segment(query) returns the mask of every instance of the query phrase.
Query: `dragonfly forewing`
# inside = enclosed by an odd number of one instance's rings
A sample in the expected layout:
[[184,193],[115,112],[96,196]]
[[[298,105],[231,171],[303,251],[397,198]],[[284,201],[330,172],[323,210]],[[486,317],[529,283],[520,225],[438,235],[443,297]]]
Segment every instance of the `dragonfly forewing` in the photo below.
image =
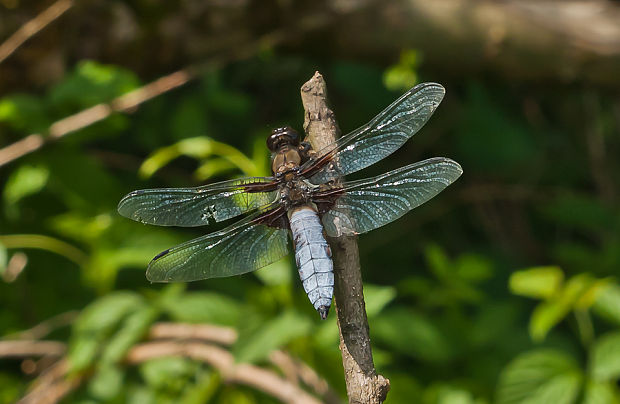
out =
[[[334,143],[317,152],[317,158],[311,160],[302,167],[301,171],[309,173],[310,181],[315,184],[320,184],[363,169],[388,156],[398,149],[426,123],[442,100],[446,90],[441,85],[434,83],[424,83],[416,86],[403,95],[364,126],[340,138]],[[322,159],[326,164],[319,164],[321,168],[313,172],[313,165]]]
[[201,226],[229,219],[237,216],[263,207],[273,202],[277,196],[275,179],[268,177],[253,177],[220,182],[210,185],[193,188],[178,188],[150,189],[134,191],[125,196],[119,203],[118,208],[119,213],[126,217],[143,223],[164,226],[177,226],[188,227]]
[[364,233],[387,224],[399,218],[409,211],[431,199],[453,182],[463,173],[459,164],[452,160],[445,158],[432,158],[427,160],[409,165],[372,178],[345,183],[342,189],[337,191],[340,195],[335,200],[334,206],[322,215],[322,223],[327,234],[334,237]]

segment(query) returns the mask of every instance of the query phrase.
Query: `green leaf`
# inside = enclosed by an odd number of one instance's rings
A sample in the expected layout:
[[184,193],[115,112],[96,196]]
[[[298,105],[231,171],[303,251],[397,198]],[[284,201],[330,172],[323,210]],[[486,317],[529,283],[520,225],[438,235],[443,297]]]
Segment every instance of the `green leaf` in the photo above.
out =
[[91,365],[101,349],[101,344],[121,321],[127,315],[143,304],[141,297],[131,292],[117,292],[100,298],[83,310],[79,317],[75,321],[68,354],[71,372],[83,370]]
[[213,140],[205,136],[199,137],[188,138],[170,146],[164,147],[159,149],[154,152],[144,161],[139,169],[139,174],[141,178],[149,178],[157,171],[175,159],[181,156],[186,156],[198,159],[205,158],[213,154]]
[[25,94],[15,94],[0,99],[0,122],[5,122],[17,131],[32,133],[40,133],[44,131],[48,128],[52,121],[48,113],[48,109],[43,98]]
[[584,397],[581,404],[616,404],[620,403],[620,399],[618,397],[618,392],[613,383],[600,382],[592,381],[588,381],[585,388]]
[[431,321],[419,314],[401,307],[399,307],[383,311],[381,315],[374,318],[371,330],[373,341],[378,341],[390,347],[390,349],[416,358],[434,362],[440,362],[446,360],[451,354],[451,349],[443,335]]
[[110,400],[119,395],[123,386],[124,373],[119,367],[113,366],[102,366],[97,371],[93,377],[89,380],[88,389],[89,393],[95,398],[102,400]]
[[241,308],[240,304],[234,300],[226,296],[220,294],[207,292],[190,292],[167,299],[162,302],[163,309],[174,321],[197,323],[210,323],[226,325],[235,325],[240,321]]
[[431,244],[425,248],[424,252],[426,260],[430,268],[437,277],[438,279],[442,280],[450,277],[450,271],[451,263],[449,258],[441,247],[437,245]]
[[562,270],[558,267],[554,266],[548,266],[546,267],[538,267],[525,270],[517,271],[511,274],[509,281],[509,287],[511,292],[518,295],[529,297],[547,299],[551,297],[560,290],[564,277]]
[[227,172],[228,172],[237,168],[232,162],[224,158],[209,158],[203,163],[198,167],[194,173],[195,178],[201,181],[205,181],[210,179],[214,177],[220,176]]
[[85,60],[79,63],[74,71],[54,87],[50,93],[50,100],[56,107],[66,113],[72,112],[78,109],[89,107],[102,102],[107,102],[136,88],[141,84],[133,72],[117,66],[100,64],[94,61]]
[[102,353],[101,360],[102,364],[115,364],[121,361],[130,348],[137,342],[147,333],[149,328],[158,315],[158,311],[151,307],[145,305],[129,315],[124,321],[121,327],[112,337],[105,347]]
[[268,321],[255,332],[250,335],[246,334],[241,334],[233,349],[234,356],[238,362],[254,362],[266,358],[271,351],[279,348],[294,339],[303,336],[308,335],[311,329],[311,321],[307,318],[293,311],[288,311],[283,314],[275,318]]
[[53,217],[50,221],[51,227],[61,234],[83,242],[93,242],[107,230],[109,229],[113,222],[112,216],[108,213],[101,214],[96,216],[82,214],[78,212],[70,212]]
[[187,388],[183,395],[179,400],[179,404],[202,404],[211,402],[212,397],[216,394],[221,383],[221,379],[216,372],[203,372],[202,376],[198,378],[196,384]]
[[100,338],[97,336],[81,335],[73,338],[70,344],[67,357],[70,365],[70,372],[78,372],[87,368],[93,363],[100,349]]
[[542,349],[522,354],[507,365],[500,375],[497,393],[497,404],[571,404],[576,402],[583,380],[583,375],[574,359],[563,352],[549,349]]
[[76,320],[74,324],[74,330],[79,333],[87,333],[91,335],[108,331],[115,326],[129,313],[134,311],[137,307],[141,307],[143,301],[142,297],[133,292],[123,291],[119,291],[100,298],[85,308]]
[[364,296],[367,316],[370,318],[379,314],[396,296],[396,289],[391,286],[382,286],[367,284],[363,286],[364,292]]
[[593,306],[593,310],[602,317],[620,326],[620,286],[616,284],[612,284],[603,288],[597,296]]
[[591,367],[592,377],[598,381],[610,381],[620,378],[620,332],[615,332],[601,337],[597,340],[592,349],[591,360]]
[[198,365],[189,359],[180,357],[163,357],[146,361],[140,365],[140,373],[148,385],[157,390],[164,390],[180,391],[185,387],[188,378],[192,377],[196,373]]
[[417,51],[412,49],[401,51],[399,63],[390,67],[384,72],[383,79],[384,85],[391,90],[408,90],[418,83],[418,75],[416,71],[419,63],[420,57]]
[[477,254],[463,254],[457,258],[455,262],[456,270],[455,272],[458,277],[466,281],[473,283],[489,279],[493,274],[493,266],[491,261],[487,258]]
[[556,296],[538,305],[535,309],[530,320],[530,324],[529,328],[531,337],[536,341],[540,341],[544,339],[549,331],[576,307],[582,309],[584,308],[580,301],[583,297],[588,295],[593,288],[599,288],[598,282],[586,274],[580,274],[571,278]]
[[49,176],[49,170],[46,166],[40,165],[36,166],[26,165],[22,165],[12,173],[7,182],[4,189],[4,199],[9,204],[15,204],[25,197],[39,192],[47,183]]

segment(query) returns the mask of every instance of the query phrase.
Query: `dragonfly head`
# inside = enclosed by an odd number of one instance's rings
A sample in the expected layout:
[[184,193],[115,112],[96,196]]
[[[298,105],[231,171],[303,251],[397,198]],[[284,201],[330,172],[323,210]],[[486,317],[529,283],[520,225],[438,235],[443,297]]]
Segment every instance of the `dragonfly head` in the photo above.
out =
[[267,140],[267,144],[272,153],[272,172],[278,177],[291,172],[290,178],[286,179],[288,182],[297,172],[301,159],[299,148],[300,141],[298,132],[289,127],[274,129]]
[[281,127],[273,130],[271,134],[267,139],[267,145],[269,149],[272,153],[276,153],[281,147],[285,145],[289,145],[297,148],[300,143],[300,137],[298,133],[293,129],[289,127]]

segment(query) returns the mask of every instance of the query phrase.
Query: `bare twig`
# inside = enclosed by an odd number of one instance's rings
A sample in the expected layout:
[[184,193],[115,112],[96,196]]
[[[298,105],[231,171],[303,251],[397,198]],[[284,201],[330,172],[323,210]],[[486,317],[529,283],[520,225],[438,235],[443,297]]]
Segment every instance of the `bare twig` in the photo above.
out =
[[12,340],[10,341],[0,341],[0,357],[16,357],[14,358],[29,356],[35,356],[54,355],[59,356],[65,353],[66,349],[66,345],[62,342],[50,341],[18,340]]
[[52,317],[27,330],[22,331],[18,333],[8,335],[4,338],[10,339],[14,338],[15,339],[36,340],[44,337],[56,329],[71,324],[80,312],[73,310],[71,311],[65,312]]
[[58,0],[45,10],[34,18],[22,26],[2,44],[0,46],[0,64],[7,58],[26,41],[62,15],[74,5],[73,0]]
[[149,333],[150,339],[172,339],[185,340],[198,339],[217,343],[225,345],[231,345],[237,340],[237,333],[233,328],[204,324],[188,324],[161,322],[153,325]]
[[[204,342],[213,342],[230,346],[237,338],[237,333],[233,328],[204,324],[190,324],[162,322],[152,325],[149,336],[153,341],[134,346],[127,354],[126,359],[127,364],[135,364],[151,359],[166,356],[183,356],[207,363],[219,371],[227,382],[242,384],[253,387],[287,403],[313,404],[339,402],[338,396],[320,376],[307,365],[282,351],[274,351],[269,357],[278,368],[284,361],[293,374],[292,378],[300,380],[321,397],[321,402],[301,388],[298,384],[285,379],[273,371],[246,364],[236,364],[233,356],[227,349]],[[38,403],[55,404],[80,385],[86,375],[77,375],[67,378],[68,365],[65,359],[60,359],[38,378],[30,392],[22,398],[21,404]],[[66,350],[66,344],[50,341],[12,341],[0,341],[0,357],[26,358],[43,355],[49,357],[62,355]],[[36,327],[18,335],[32,335],[43,334],[52,327],[52,323],[64,321],[72,311],[42,323]]]
[[272,372],[250,364],[235,364],[234,358],[231,353],[224,349],[216,346],[202,343],[183,343],[169,341],[165,342],[152,342],[138,345],[131,349],[127,357],[127,362],[133,364],[139,363],[151,359],[164,356],[183,356],[205,362],[218,370],[225,381],[250,386],[266,393],[286,403],[307,404],[317,404],[321,402],[298,387]]
[[323,403],[330,404],[337,404],[342,402],[338,394],[332,390],[326,381],[322,378],[311,368],[303,362],[294,358],[280,350],[272,351],[269,357],[270,361],[281,369],[284,374],[289,380],[295,384],[299,381],[303,382],[307,386],[313,389],[316,393],[320,395]]
[[[355,237],[329,238],[334,258],[335,296],[340,334],[340,347],[342,355],[347,391],[350,403],[381,403],[385,400],[389,387],[389,381],[376,373],[373,362],[368,325],[365,308],[357,242]],[[301,96],[305,111],[304,129],[308,140],[316,151],[328,145],[334,142],[339,131],[334,114],[327,106],[326,86],[322,76],[317,71],[314,76],[301,87]]]
[[109,104],[101,103],[62,119],[52,124],[49,129],[49,136],[46,138],[39,134],[32,134],[21,140],[0,150],[0,167],[14,160],[39,149],[49,140],[57,139],[107,118],[114,112],[129,112],[135,109],[142,103],[181,86],[189,81],[193,77],[185,70],[180,70],[160,78],[146,85],[114,99]]
[[216,56],[204,63],[195,64],[162,77],[146,85],[114,99],[108,103],[100,103],[57,121],[50,126],[47,134],[32,134],[10,145],[0,149],[0,167],[39,149],[49,141],[55,140],[107,118],[114,112],[132,113],[143,103],[183,85],[203,73],[220,68],[228,63],[250,57],[266,47],[274,47],[284,42],[300,32],[304,32],[317,29],[327,24],[330,19],[317,16],[308,15],[298,25],[299,32],[292,32],[287,29],[279,29],[264,35],[251,42],[230,47],[231,51],[220,56]]
[[40,377],[36,381],[33,387],[28,394],[18,401],[17,404],[55,404],[59,402],[68,394],[77,388],[81,383],[83,378],[79,374],[69,378],[66,377],[69,367],[69,365],[66,359],[61,359]]

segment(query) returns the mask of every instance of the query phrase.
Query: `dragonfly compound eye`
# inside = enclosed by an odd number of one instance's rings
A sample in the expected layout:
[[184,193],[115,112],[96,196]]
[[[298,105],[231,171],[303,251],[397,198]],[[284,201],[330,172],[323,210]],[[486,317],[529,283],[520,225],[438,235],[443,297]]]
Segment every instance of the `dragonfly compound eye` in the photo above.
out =
[[270,151],[275,152],[279,149],[282,145],[289,144],[296,147],[300,144],[300,137],[298,133],[293,129],[289,127],[282,127],[274,129],[270,135],[267,140],[267,145]]

